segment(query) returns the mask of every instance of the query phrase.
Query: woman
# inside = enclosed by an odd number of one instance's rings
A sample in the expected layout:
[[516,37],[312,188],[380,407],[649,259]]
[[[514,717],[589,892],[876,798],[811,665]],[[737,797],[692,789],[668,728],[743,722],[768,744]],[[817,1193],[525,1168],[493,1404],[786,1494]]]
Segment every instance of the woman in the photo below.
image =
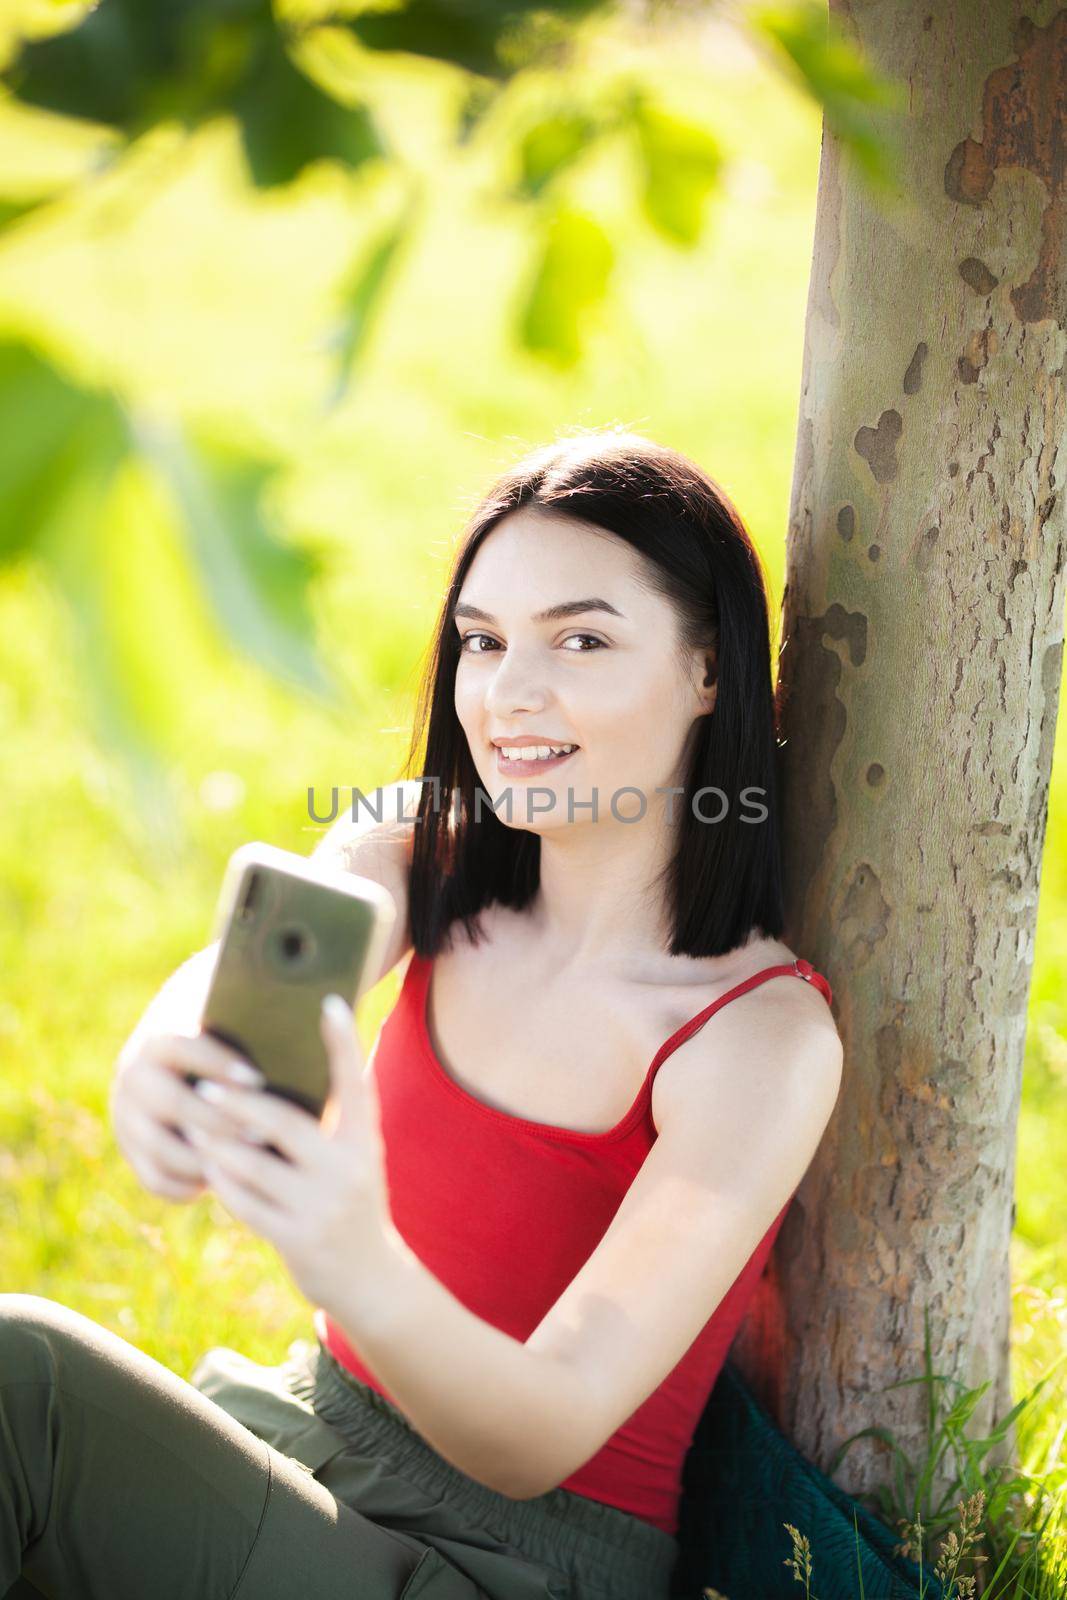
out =
[[334,1089],[322,1124],[288,1102],[232,1080],[236,1057],[198,1031],[195,1016],[214,950],[202,951],[156,998],[120,1056],[111,1109],[120,1144],[147,1188],[180,1201],[212,1186],[227,1209],[273,1243],[314,1310],[315,1340],[297,1340],[279,1367],[263,1367],[224,1347],[207,1352],[187,1383],[97,1324],[38,1296],[4,1296],[0,1588],[23,1572],[13,1594],[194,1596],[460,1600],[649,1600],[671,1588],[682,1458],[795,1189],[810,1162],[838,1097],[842,1056],[826,981],[784,943],[767,598],[756,553],[725,494],[686,458],[636,435],[610,431],[555,441],[506,472],[474,512],[453,564],[407,765],[425,748],[422,778],[379,792],[398,809],[370,826],[341,819],[315,851],[386,885],[401,914],[376,980],[410,954],[400,995],[365,1066],[347,1007],[323,1018]]

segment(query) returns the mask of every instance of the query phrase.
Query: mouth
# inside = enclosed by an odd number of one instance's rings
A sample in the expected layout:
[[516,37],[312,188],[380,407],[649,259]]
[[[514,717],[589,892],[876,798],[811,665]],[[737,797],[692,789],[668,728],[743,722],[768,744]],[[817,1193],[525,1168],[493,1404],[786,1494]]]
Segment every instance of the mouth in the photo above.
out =
[[545,758],[508,758],[500,747],[494,746],[497,769],[502,775],[515,776],[525,776],[539,774],[559,767],[578,753],[580,747],[575,746],[566,753]]

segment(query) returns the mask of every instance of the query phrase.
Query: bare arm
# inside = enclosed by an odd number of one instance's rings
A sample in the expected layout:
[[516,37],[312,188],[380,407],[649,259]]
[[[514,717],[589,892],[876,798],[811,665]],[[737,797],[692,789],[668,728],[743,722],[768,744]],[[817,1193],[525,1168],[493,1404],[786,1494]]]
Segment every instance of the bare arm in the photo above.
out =
[[676,1054],[677,1074],[661,1074],[656,1087],[659,1136],[595,1250],[524,1343],[478,1317],[423,1265],[396,1230],[384,1233],[375,1266],[345,1279],[328,1311],[414,1425],[443,1456],[475,1479],[519,1500],[554,1489],[594,1455],[666,1378],[716,1309],[792,1196],[819,1143],[839,1091],[842,1058],[840,1037],[812,990],[796,995],[740,998]]
[[[108,1105],[118,1145],[146,1189],[177,1202],[191,1200],[207,1189],[198,1153],[180,1131],[191,1124],[215,1132],[231,1125],[224,1113],[204,1101],[185,1080],[186,1072],[225,1080],[236,1070],[241,1057],[201,1031],[201,1018],[220,945],[216,940],[181,964],[154,995],[119,1053]],[[407,885],[419,785],[409,779],[374,792],[384,800],[380,824],[362,807],[355,822],[343,815],[312,852],[313,857],[377,881],[391,893],[399,913],[377,971],[370,975],[364,989],[373,987],[409,950]],[[402,821],[396,822],[398,790],[401,798]]]
[[206,999],[219,948],[217,940],[183,962],[166,980],[149,1003],[124,1048],[129,1049],[149,1035],[173,1032],[198,1032],[203,1005]]
[[221,1081],[240,1081],[236,1074],[247,1067],[235,1052],[200,1031],[200,1018],[218,951],[217,941],[192,956],[168,978],[150,1002],[119,1053],[108,1102],[112,1125],[119,1147],[145,1188],[165,1198],[183,1202],[194,1198],[206,1189],[198,1153],[179,1130],[190,1123],[218,1132],[231,1122],[218,1108],[209,1106],[186,1081],[186,1072]]

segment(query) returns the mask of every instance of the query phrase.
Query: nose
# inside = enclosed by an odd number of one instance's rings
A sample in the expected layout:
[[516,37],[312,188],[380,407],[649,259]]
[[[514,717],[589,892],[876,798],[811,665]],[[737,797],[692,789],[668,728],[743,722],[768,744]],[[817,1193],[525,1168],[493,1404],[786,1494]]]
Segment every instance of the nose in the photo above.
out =
[[501,720],[505,720],[516,711],[539,711],[545,706],[547,698],[545,690],[540,680],[540,673],[534,658],[513,650],[506,650],[499,658],[499,663],[489,676],[485,692],[485,706],[488,713]]

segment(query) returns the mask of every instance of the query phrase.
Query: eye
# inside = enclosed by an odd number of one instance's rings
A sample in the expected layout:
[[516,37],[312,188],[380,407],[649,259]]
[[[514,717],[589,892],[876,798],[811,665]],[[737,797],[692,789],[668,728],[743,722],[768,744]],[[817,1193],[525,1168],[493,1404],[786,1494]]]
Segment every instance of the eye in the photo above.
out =
[[[480,649],[468,649],[469,641],[486,638],[492,644],[496,643],[491,636],[482,632],[470,632],[460,636],[460,653],[482,654],[491,652]],[[567,636],[566,644],[573,640],[581,640],[588,641],[594,649],[606,648],[605,643],[597,636],[590,634],[575,633]],[[570,653],[591,653],[587,648],[572,650]]]
[[489,653],[481,650],[466,650],[469,641],[476,639],[488,639],[493,642],[488,634],[477,632],[471,632],[460,636],[460,651],[473,654]]

